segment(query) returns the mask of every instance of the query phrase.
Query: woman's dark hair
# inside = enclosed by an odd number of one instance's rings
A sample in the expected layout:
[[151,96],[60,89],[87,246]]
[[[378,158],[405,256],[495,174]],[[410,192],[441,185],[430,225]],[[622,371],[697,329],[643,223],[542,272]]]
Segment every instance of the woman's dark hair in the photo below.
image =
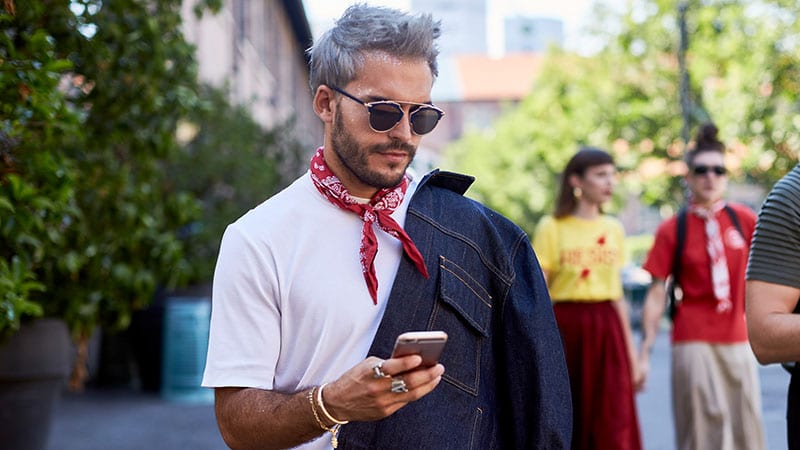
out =
[[718,129],[715,124],[708,122],[701,125],[698,129],[695,141],[695,145],[685,156],[685,162],[690,168],[694,166],[694,161],[699,154],[706,152],[716,152],[724,154],[725,150],[725,146],[718,138]]
[[556,202],[554,216],[557,218],[563,218],[573,213],[577,203],[572,187],[569,182],[570,176],[577,175],[582,178],[587,169],[596,166],[615,163],[611,155],[605,151],[598,148],[590,147],[582,147],[568,162],[561,176],[560,188],[558,197]]

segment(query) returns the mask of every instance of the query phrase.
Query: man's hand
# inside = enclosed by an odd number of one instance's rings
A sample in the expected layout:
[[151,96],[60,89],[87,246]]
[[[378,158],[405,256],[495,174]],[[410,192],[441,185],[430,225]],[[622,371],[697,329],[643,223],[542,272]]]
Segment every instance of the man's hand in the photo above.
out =
[[[431,392],[439,383],[444,372],[444,367],[440,364],[430,367],[421,366],[422,358],[418,355],[407,356],[382,360],[376,357],[369,357],[345,373],[337,380],[325,386],[323,393],[323,401],[330,414],[338,420],[363,421],[377,420],[389,416],[410,402],[417,400]],[[392,392],[393,377],[397,385],[401,379],[408,392]],[[385,376],[376,375],[376,372],[385,374]],[[379,365],[379,371],[374,369]]]
[[[227,445],[233,449],[293,448],[322,434],[320,420],[328,427],[334,426],[323,413],[315,418],[308,396],[309,390],[287,393],[251,388],[228,387],[215,389],[216,403],[215,408],[220,431]],[[374,369],[382,360],[375,357],[369,357],[346,372],[337,380],[326,385],[322,393],[325,410],[337,421],[365,421],[381,419],[390,415],[405,405],[430,393],[440,382],[445,368],[440,364],[427,368],[420,366],[422,360],[419,355],[411,355],[385,360],[379,367],[379,371]],[[401,386],[400,379],[404,384],[407,392],[392,392],[393,377],[400,377],[393,384]],[[375,377],[379,372],[387,375]]]

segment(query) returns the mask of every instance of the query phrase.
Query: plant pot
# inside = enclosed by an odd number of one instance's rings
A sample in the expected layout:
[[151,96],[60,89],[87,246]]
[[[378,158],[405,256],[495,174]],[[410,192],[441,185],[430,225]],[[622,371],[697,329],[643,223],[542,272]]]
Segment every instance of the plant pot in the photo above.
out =
[[6,450],[41,450],[47,447],[53,412],[71,369],[71,342],[66,324],[62,320],[44,318],[26,324],[7,342],[0,346],[0,429],[0,446]]

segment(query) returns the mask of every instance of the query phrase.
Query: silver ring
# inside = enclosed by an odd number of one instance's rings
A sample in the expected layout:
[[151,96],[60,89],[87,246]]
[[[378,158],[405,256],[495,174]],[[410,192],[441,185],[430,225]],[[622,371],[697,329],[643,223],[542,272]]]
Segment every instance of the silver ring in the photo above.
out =
[[396,376],[392,378],[391,385],[391,392],[396,393],[403,393],[408,392],[407,387],[402,377]]
[[382,366],[384,362],[385,361],[382,361],[372,367],[373,373],[373,377],[377,379],[380,378],[388,377],[389,376],[382,371]]

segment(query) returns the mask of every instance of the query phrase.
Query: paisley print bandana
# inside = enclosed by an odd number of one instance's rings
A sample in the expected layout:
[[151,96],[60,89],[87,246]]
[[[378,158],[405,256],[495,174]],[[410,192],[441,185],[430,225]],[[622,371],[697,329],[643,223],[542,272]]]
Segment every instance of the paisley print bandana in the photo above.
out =
[[378,283],[375,271],[374,261],[378,248],[378,242],[372,224],[376,224],[385,232],[401,241],[405,254],[412,260],[419,271],[425,278],[429,276],[421,254],[411,239],[400,226],[390,215],[402,202],[409,183],[408,176],[404,177],[400,184],[392,188],[385,188],[378,191],[367,204],[357,202],[327,165],[323,157],[323,148],[319,147],[311,160],[310,169],[312,182],[321,194],[332,203],[342,209],[350,211],[360,216],[363,221],[362,239],[360,250],[360,258],[363,275],[374,304],[377,304],[377,293]]
[[725,203],[721,201],[716,203],[709,208],[702,208],[696,205],[691,205],[691,212],[704,220],[705,226],[705,232],[707,239],[707,252],[709,256],[711,264],[711,274],[714,293],[717,300],[717,312],[722,313],[729,312],[732,308],[732,304],[730,296],[730,284],[728,267],[722,235],[719,223],[716,218],[716,214],[724,208]]

